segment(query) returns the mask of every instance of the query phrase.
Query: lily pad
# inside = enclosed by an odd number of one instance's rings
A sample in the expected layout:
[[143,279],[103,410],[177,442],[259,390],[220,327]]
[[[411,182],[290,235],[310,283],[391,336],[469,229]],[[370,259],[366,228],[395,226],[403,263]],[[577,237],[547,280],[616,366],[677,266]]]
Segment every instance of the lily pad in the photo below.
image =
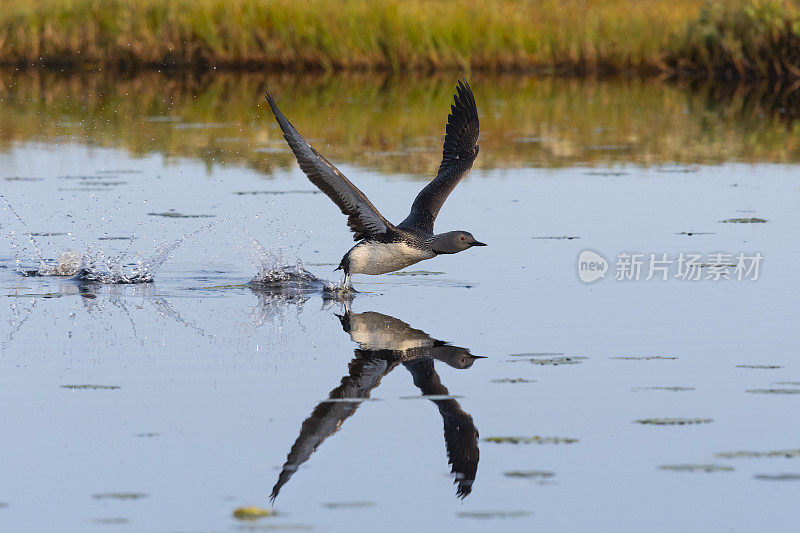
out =
[[510,384],[519,383],[532,383],[537,381],[535,380],[530,380],[522,378],[501,378],[499,379],[492,379],[492,383],[512,383]]
[[537,237],[531,237],[532,239],[537,240],[573,240],[580,239],[580,237],[576,236],[541,236]]
[[82,384],[84,385],[62,385],[61,388],[73,390],[113,390],[120,389],[121,386],[107,385]]
[[544,437],[536,435],[538,436],[524,437],[511,437],[507,436],[501,437],[488,437],[482,440],[488,442],[502,444],[571,444],[579,442],[578,439],[561,437],[549,436]]
[[205,218],[212,218],[217,215],[203,214],[197,214],[189,215],[180,213],[173,211],[168,211],[166,212],[149,212],[148,215],[151,216],[156,216],[170,218],[192,219]]
[[722,223],[745,223],[749,224],[756,223],[765,223],[768,221],[765,219],[752,217],[750,218],[733,218],[720,221]]
[[762,480],[775,481],[800,481],[800,474],[796,473],[783,473],[781,474],[758,474],[754,475],[754,479]]
[[329,509],[350,508],[358,508],[373,507],[376,503],[369,501],[354,501],[350,502],[334,502],[322,503],[322,506]]
[[758,369],[778,369],[783,368],[782,366],[774,365],[757,365],[739,364],[741,365],[736,365],[737,368]]
[[783,395],[787,395],[800,394],[800,389],[774,388],[768,389],[750,389],[745,392],[756,394],[766,394]]
[[89,521],[96,524],[110,525],[117,524],[126,524],[130,522],[127,518],[94,518]]
[[658,425],[662,426],[673,425],[693,425],[704,424],[713,422],[713,419],[707,418],[650,418],[646,419],[639,419],[634,422],[645,425]]
[[133,493],[115,492],[110,493],[102,493],[93,495],[93,499],[104,499],[127,500],[137,500],[142,499],[147,497],[148,495],[144,493]]
[[247,507],[241,507],[234,510],[233,513],[234,518],[241,520],[257,520],[264,517],[273,516],[277,514],[276,512],[268,509],[265,509],[254,506]]
[[582,360],[588,359],[587,357],[577,356],[557,356],[559,357],[543,358],[521,358],[513,360],[508,360],[515,362],[523,361],[542,366],[548,366],[571,365],[580,364]]
[[297,194],[319,194],[322,192],[318,190],[288,190],[284,191],[237,191],[233,194],[240,195],[274,195]]
[[751,451],[745,450],[725,452],[719,452],[715,453],[715,457],[732,459],[733,458],[771,458],[778,457],[789,458],[800,457],[800,448],[796,449],[775,450],[765,451]]
[[668,471],[689,472],[703,472],[707,473],[722,472],[730,472],[735,470],[733,467],[715,464],[676,464],[674,465],[663,465],[659,466],[659,469]]
[[555,472],[532,470],[526,471],[510,471],[502,473],[505,477],[518,478],[536,478],[540,479],[547,478],[551,478],[555,476]]
[[31,298],[42,298],[46,299],[57,298],[64,296],[64,294],[60,293],[26,293],[24,294],[15,294],[7,295],[8,297]]

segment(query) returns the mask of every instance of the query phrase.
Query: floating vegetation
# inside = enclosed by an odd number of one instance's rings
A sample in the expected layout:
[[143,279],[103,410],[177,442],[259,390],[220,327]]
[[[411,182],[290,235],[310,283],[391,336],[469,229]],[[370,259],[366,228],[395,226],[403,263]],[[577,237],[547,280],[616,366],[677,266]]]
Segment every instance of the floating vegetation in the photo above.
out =
[[101,385],[85,384],[83,385],[62,385],[61,388],[73,390],[116,390],[121,388],[120,386],[108,385]]
[[555,476],[555,472],[547,471],[527,470],[529,471],[510,471],[502,473],[505,477],[518,478],[539,478],[537,479],[551,478]]
[[746,391],[747,393],[760,394],[790,395],[796,394],[800,394],[800,389],[774,388],[768,389],[750,389]]
[[44,237],[63,236],[68,235],[68,233],[62,232],[33,232],[29,234],[32,236],[40,237]]
[[536,435],[538,436],[524,437],[488,437],[483,439],[484,441],[499,444],[573,444],[579,442],[577,438],[570,438],[550,436],[543,437]]
[[148,495],[144,493],[134,493],[114,492],[109,493],[102,493],[93,495],[93,499],[104,499],[127,500],[137,500],[142,499],[147,497]]
[[415,271],[403,271],[393,272],[389,275],[398,276],[419,276],[436,275],[440,275],[445,274],[444,272],[434,271],[419,270]]
[[461,512],[457,513],[457,518],[484,519],[490,519],[499,518],[503,519],[510,518],[520,518],[532,515],[529,511],[472,511],[468,512]]
[[122,236],[109,236],[105,237],[98,237],[98,240],[108,241],[127,240],[134,240],[134,237]]
[[150,216],[156,216],[170,218],[190,219],[207,218],[212,218],[217,215],[201,214],[197,214],[189,215],[176,212],[176,211],[171,210],[166,212],[152,212],[146,213]]
[[375,506],[375,503],[370,501],[353,501],[351,502],[334,502],[322,503],[322,506],[329,509],[350,508],[360,508],[371,507]]
[[796,473],[784,473],[780,474],[759,474],[753,475],[754,479],[772,481],[800,481],[800,474]]
[[134,435],[135,437],[140,438],[151,438],[160,436],[160,434],[158,433],[151,432],[149,433],[141,433]]
[[738,223],[742,224],[747,223],[745,224],[760,223],[766,223],[767,220],[760,218],[732,218],[730,219],[722,220],[721,223]]
[[693,236],[700,235],[712,235],[717,233],[709,232],[689,232],[683,231],[676,234],[681,235]]
[[10,297],[31,298],[42,298],[46,299],[53,298],[59,298],[65,295],[62,293],[24,293],[22,294],[10,294],[6,296]]
[[491,379],[492,383],[508,383],[512,384],[517,383],[532,383],[537,381],[535,380],[530,380],[522,378],[500,378],[498,379]]
[[663,470],[681,472],[703,472],[707,473],[724,472],[731,472],[735,470],[733,467],[724,465],[712,464],[676,464],[672,465],[662,465],[657,468]]
[[257,520],[264,517],[274,516],[278,513],[274,511],[254,506],[247,507],[242,507],[238,508],[233,511],[233,517],[240,520]]
[[721,458],[772,458],[777,457],[792,458],[800,456],[800,448],[796,449],[777,450],[765,451],[747,451],[747,450],[727,452],[719,452],[715,453],[715,456]]
[[713,419],[707,418],[650,418],[646,419],[640,419],[633,422],[645,425],[657,425],[661,426],[674,425],[693,425],[704,424],[713,422]]
[[757,365],[739,364],[741,365],[736,365],[737,368],[756,369],[779,369],[783,368],[782,366],[774,365]]
[[781,382],[777,382],[773,383],[776,385],[785,385],[796,386],[800,386],[800,381],[779,381]]
[[696,389],[693,387],[669,386],[652,386],[648,387],[635,387],[630,390],[637,392],[645,391],[650,390],[669,391],[674,392],[689,391],[693,391]]
[[322,192],[318,190],[289,190],[285,191],[237,191],[233,194],[240,195],[274,195],[297,194],[319,194]]
[[580,237],[576,236],[541,236],[537,237],[532,237],[532,239],[537,240],[569,240],[580,239]]
[[621,356],[619,357],[613,357],[610,359],[625,360],[675,360],[679,358],[672,356]]
[[31,177],[22,177],[12,176],[10,177],[3,177],[4,181],[15,182],[26,182],[43,181],[43,178]]
[[117,524],[126,524],[130,522],[127,518],[93,518],[89,520],[96,524],[110,525]]
[[[569,365],[580,364],[582,360],[588,359],[588,357],[578,356],[560,356],[539,358],[539,357],[550,354],[511,354],[516,357],[517,359],[508,360],[508,362],[516,362],[525,361],[534,364],[544,366],[550,366]],[[526,355],[531,357],[523,357]]]

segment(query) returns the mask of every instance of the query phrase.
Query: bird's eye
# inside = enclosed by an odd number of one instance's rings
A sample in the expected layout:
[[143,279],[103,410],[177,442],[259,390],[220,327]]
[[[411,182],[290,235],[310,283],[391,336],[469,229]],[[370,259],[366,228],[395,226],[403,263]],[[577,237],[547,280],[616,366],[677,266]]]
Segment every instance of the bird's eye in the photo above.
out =
[[465,241],[465,237],[463,236],[460,237],[461,241]]

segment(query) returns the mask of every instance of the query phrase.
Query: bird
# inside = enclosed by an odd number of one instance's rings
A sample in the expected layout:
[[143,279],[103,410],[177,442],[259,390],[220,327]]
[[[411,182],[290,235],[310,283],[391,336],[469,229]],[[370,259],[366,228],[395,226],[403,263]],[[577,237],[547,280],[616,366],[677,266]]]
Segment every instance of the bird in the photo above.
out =
[[409,215],[397,225],[390,223],[358,188],[306,141],[283,114],[267,90],[266,98],[281,130],[299,165],[310,181],[332,200],[348,218],[348,225],[357,243],[343,257],[337,269],[344,271],[343,290],[352,290],[351,274],[379,275],[395,271],[442,254],[454,254],[476,246],[487,246],[467,231],[453,231],[437,234],[433,232],[435,219],[449,194],[469,171],[478,154],[479,119],[475,98],[465,78],[458,81],[446,128],[441,161],[436,177],[421,190],[413,201]]
[[338,315],[343,329],[358,346],[348,366],[348,374],[342,378],[340,384],[329,393],[328,399],[320,402],[302,424],[299,436],[293,444],[269,498],[274,502],[282,488],[328,437],[339,431],[345,421],[356,412],[362,401],[369,399],[372,391],[379,386],[382,378],[399,365],[403,365],[411,374],[414,385],[437,406],[442,418],[446,452],[456,486],[456,496],[462,499],[470,494],[476,477],[479,459],[478,439],[479,435],[471,415],[464,411],[442,383],[434,367],[434,361],[439,361],[457,369],[469,369],[475,361],[485,357],[471,354],[469,349],[451,345],[444,341],[434,339],[424,332],[394,317],[376,312],[352,313],[347,309],[343,315]]

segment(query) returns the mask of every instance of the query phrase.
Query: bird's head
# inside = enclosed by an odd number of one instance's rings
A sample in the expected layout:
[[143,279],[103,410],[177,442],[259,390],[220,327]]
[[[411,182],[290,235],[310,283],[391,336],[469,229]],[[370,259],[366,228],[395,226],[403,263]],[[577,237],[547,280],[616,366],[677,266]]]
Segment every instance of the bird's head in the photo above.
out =
[[487,244],[477,241],[471,233],[464,231],[452,231],[440,234],[434,236],[431,245],[434,252],[438,254],[451,254],[459,252],[475,246],[485,246]]

